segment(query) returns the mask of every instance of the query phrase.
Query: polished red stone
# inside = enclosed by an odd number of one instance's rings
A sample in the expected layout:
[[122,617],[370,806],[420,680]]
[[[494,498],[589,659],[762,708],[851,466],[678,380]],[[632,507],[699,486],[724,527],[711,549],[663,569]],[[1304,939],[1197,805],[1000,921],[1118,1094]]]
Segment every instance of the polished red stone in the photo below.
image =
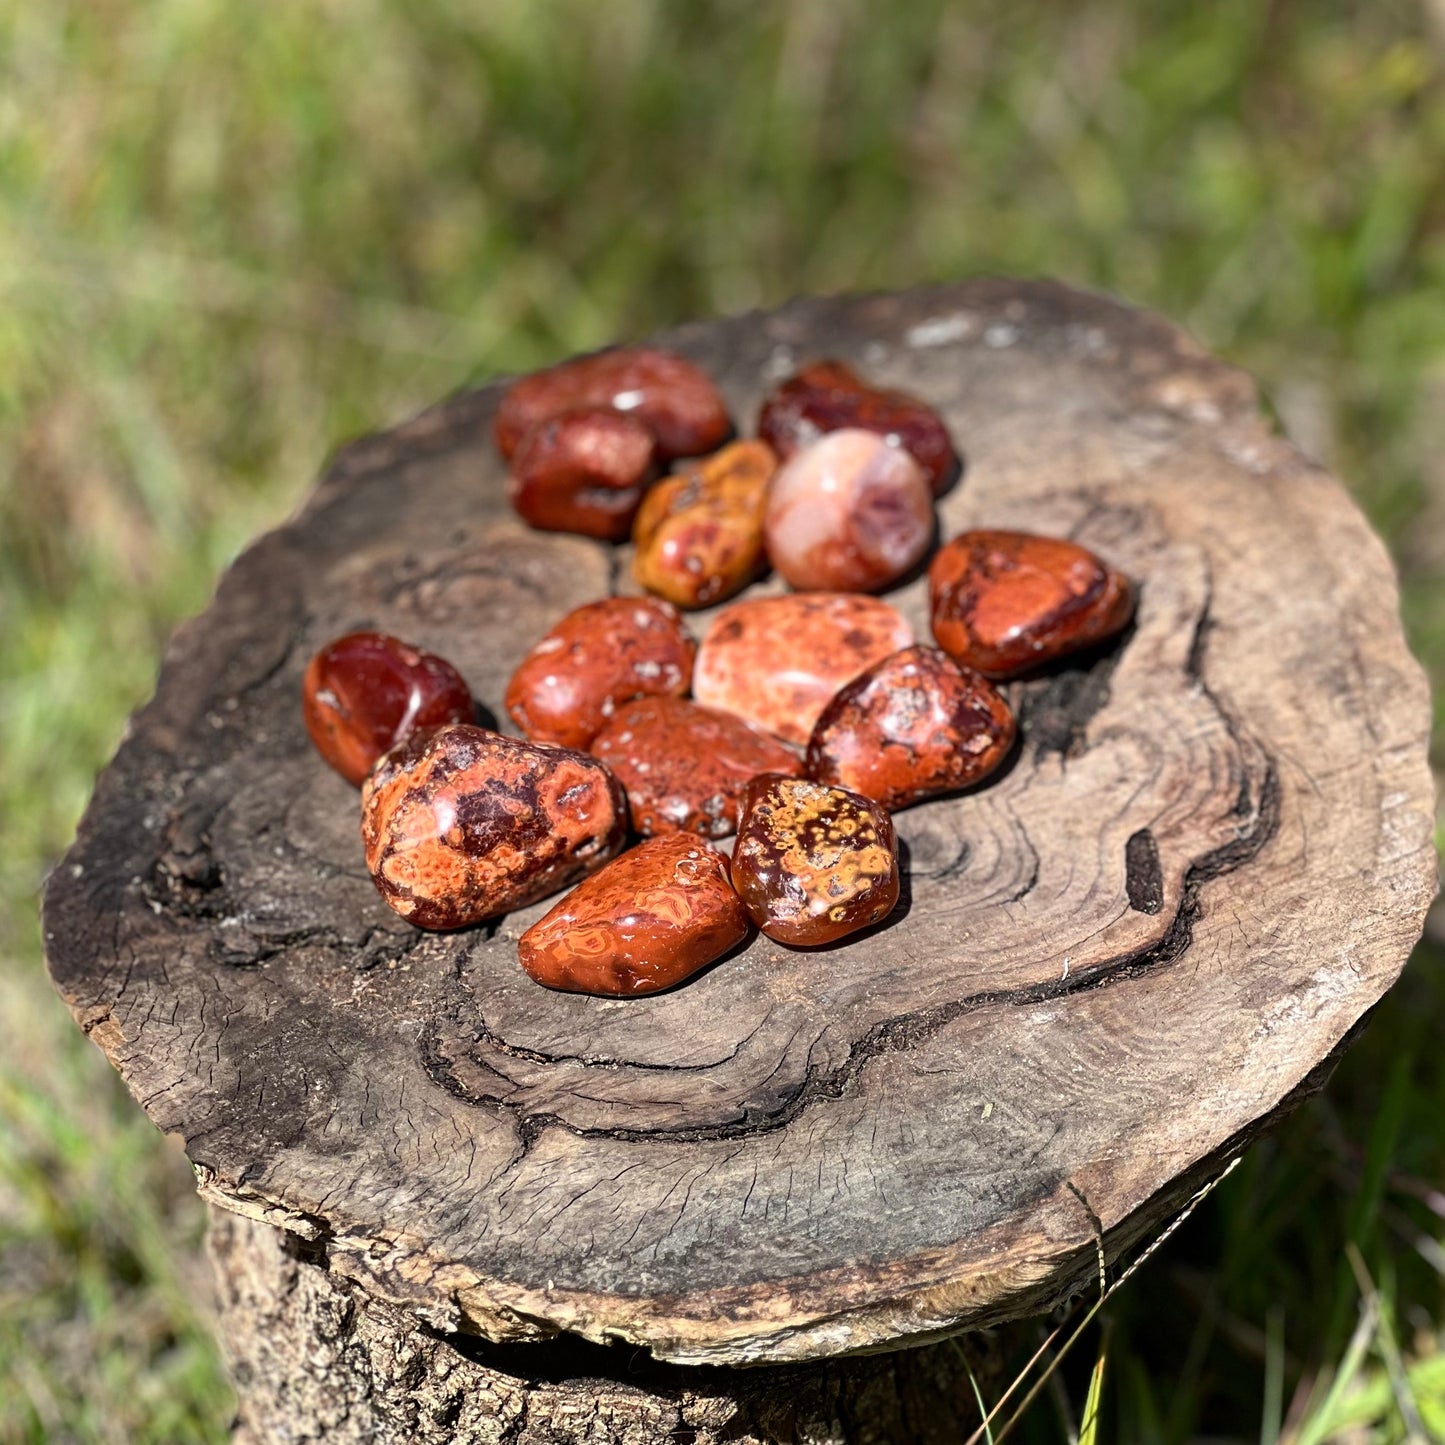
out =
[[896,840],[889,814],[877,802],[843,788],[800,779],[765,775],[751,781],[745,793],[732,868],[734,886],[756,924],[771,939],[798,947],[826,944],[886,918],[897,904],[901,885]]
[[1016,733],[1015,719],[1006,701],[980,673],[961,667],[938,649],[915,645],[895,653],[850,682],[828,703],[813,730],[806,754],[808,777],[864,794],[892,812],[922,800],[976,783],[995,770],[1008,754]]
[[703,370],[679,355],[655,348],[623,347],[575,359],[519,379],[504,394],[494,420],[494,438],[504,457],[510,458],[531,428],[563,411],[578,407],[605,407],[637,416],[655,435],[660,456],[670,458],[699,455],[719,447],[732,431],[723,397]]
[[1098,643],[1120,631],[1132,616],[1135,599],[1130,580],[1084,548],[1067,540],[1011,531],[983,530],[962,533],[940,548],[929,568],[933,634],[939,645],[957,661],[995,679],[1023,674],[1076,650]]
[[935,496],[941,492],[958,470],[958,458],[946,427],[935,409],[908,393],[871,386],[840,360],[822,360],[805,367],[770,395],[760,410],[758,433],[784,460],[825,433],[844,428],[861,428],[889,438],[907,450],[923,469]]
[[645,698],[623,705],[592,742],[590,751],[605,762],[625,786],[634,830],[646,836],[682,830],[718,839],[735,831],[740,795],[748,780],[764,772],[800,773],[801,759],[773,737],[732,714],[671,697]]
[[532,648],[510,679],[504,707],[516,725],[532,739],[584,749],[622,704],[642,696],[684,695],[690,686],[696,648],[673,605],[655,599],[615,597],[584,605],[568,614]]
[[750,931],[748,913],[729,882],[727,858],[701,839],[689,834],[674,834],[645,841],[588,878],[521,936],[518,953],[522,968],[538,982],[552,989],[608,996],[639,996],[670,988],[716,960],[746,938]]
[[605,408],[578,408],[553,416],[529,430],[513,456],[508,494],[517,513],[534,528],[583,535],[609,541],[622,541],[630,535],[636,513],[658,469],[655,440],[648,427],[634,416]]
[[359,785],[379,757],[416,730],[472,720],[475,711],[470,691],[458,671],[444,659],[383,633],[367,631],[345,635],[326,645],[312,657],[304,673],[302,688],[303,717],[309,737],[325,761],[351,783]]
[[737,602],[717,614],[699,650],[692,683],[696,701],[742,717],[787,741],[805,744],[823,707],[839,688],[873,664],[914,641],[909,626],[895,609],[875,598],[855,594],[807,593]]
[[466,926],[537,901],[600,866],[620,850],[626,839],[626,801],[621,786],[602,763],[584,753],[515,739],[467,723],[415,735],[383,758],[368,777],[362,791],[362,835],[368,868],[381,895],[398,914],[424,929],[451,929]]

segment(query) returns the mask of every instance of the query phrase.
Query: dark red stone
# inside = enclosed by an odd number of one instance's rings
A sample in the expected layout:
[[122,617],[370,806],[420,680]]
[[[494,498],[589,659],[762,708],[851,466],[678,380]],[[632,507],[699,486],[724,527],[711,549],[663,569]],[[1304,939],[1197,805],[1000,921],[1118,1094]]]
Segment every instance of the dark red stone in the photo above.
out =
[[534,980],[552,989],[608,996],[639,996],[670,988],[722,956],[748,936],[750,929],[747,911],[729,883],[727,858],[701,839],[689,834],[673,834],[647,840],[587,879],[523,934],[518,946],[521,965]]
[[864,794],[892,812],[922,800],[976,783],[995,770],[1007,755],[1015,738],[1015,719],[1006,701],[980,673],[956,665],[942,650],[915,645],[893,654],[844,686],[824,710],[814,728],[807,750],[807,776]]
[[359,785],[379,758],[413,732],[452,722],[470,722],[474,716],[473,700],[465,681],[452,665],[440,657],[383,633],[364,631],[337,638],[314,654],[305,671],[302,687],[303,719],[311,740],[325,761],[351,783]]

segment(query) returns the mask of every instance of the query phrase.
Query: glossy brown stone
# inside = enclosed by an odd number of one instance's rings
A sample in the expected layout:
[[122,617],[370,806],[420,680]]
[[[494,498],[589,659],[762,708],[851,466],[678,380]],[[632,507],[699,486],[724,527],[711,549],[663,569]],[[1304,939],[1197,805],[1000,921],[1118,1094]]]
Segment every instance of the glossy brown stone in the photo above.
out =
[[605,408],[577,408],[546,419],[527,433],[513,456],[508,494],[517,513],[533,527],[619,542],[629,536],[638,507],[658,471],[655,438],[645,424],[632,415]]
[[471,722],[475,705],[465,681],[448,661],[386,634],[366,630],[340,637],[319,650],[308,663],[302,683],[303,719],[311,740],[325,761],[351,783],[359,785],[379,758],[413,732],[453,722]]
[[761,409],[758,433],[784,460],[825,433],[844,428],[861,428],[884,436],[907,450],[923,469],[934,495],[939,495],[959,469],[958,458],[946,426],[936,411],[909,393],[871,386],[840,360],[822,360],[805,367],[770,395]]
[[850,682],[828,703],[814,728],[806,754],[808,777],[862,793],[892,812],[922,800],[974,784],[993,772],[1008,754],[1016,733],[1015,719],[1006,701],[980,673],[961,667],[938,649],[915,645],[895,653]]
[[842,787],[766,774],[753,780],[745,792],[732,869],[734,885],[755,923],[769,938],[798,947],[826,944],[886,918],[899,900],[900,878],[894,829],[886,809],[872,800]]
[[384,900],[404,918],[426,929],[454,929],[513,910],[557,891],[616,855],[626,839],[626,802],[621,786],[602,763],[584,753],[510,738],[471,724],[457,724],[414,736],[382,759],[365,781],[362,794],[362,835],[368,868]]
[[764,497],[778,464],[775,455],[763,442],[739,441],[661,481],[648,492],[634,522],[634,575],[641,586],[683,608],[712,605],[735,594],[757,575],[764,565],[763,532]]
[[552,989],[608,996],[639,996],[670,988],[716,960],[745,939],[750,931],[749,915],[729,882],[727,858],[707,843],[691,834],[674,834],[645,841],[587,879],[521,936],[518,949],[521,966],[534,980]]
[[1067,540],[1009,531],[983,530],[962,533],[940,548],[929,568],[933,634],[939,645],[957,661],[995,679],[1023,674],[1076,650],[1098,643],[1120,631],[1132,616],[1135,598],[1129,580],[1085,548]]
[[752,778],[767,771],[794,775],[801,771],[801,759],[776,739],[736,716],[673,697],[645,698],[622,706],[591,744],[591,752],[605,762],[626,788],[633,830],[645,835],[682,831],[719,839],[735,831],[741,791]]
[[722,396],[704,370],[679,355],[654,348],[623,347],[575,359],[519,379],[503,396],[494,420],[494,438],[504,457],[511,458],[528,430],[563,411],[579,407],[605,407],[634,415],[654,433],[660,456],[666,459],[703,454],[719,447],[731,434],[731,425]]
[[750,599],[733,604],[717,614],[699,650],[693,681],[695,700],[742,717],[787,741],[805,744],[820,712],[837,690],[868,667],[914,641],[909,626],[896,610],[876,598],[847,593],[806,593],[781,597]]

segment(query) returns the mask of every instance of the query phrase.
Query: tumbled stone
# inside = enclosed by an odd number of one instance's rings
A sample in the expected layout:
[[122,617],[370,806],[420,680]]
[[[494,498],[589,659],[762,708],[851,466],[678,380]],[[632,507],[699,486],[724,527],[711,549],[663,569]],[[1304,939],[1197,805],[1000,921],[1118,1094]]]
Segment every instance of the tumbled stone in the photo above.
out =
[[847,593],[809,593],[738,601],[717,614],[699,650],[692,682],[696,701],[737,715],[792,743],[805,744],[820,713],[838,689],[885,656],[913,643],[910,626],[894,608],[876,598]]
[[623,705],[592,742],[590,752],[604,761],[625,786],[633,829],[646,836],[681,830],[717,839],[735,832],[741,791],[752,778],[767,771],[792,775],[801,771],[801,759],[776,739],[735,715],[672,697],[645,698]]
[[531,428],[562,411],[578,407],[606,407],[633,415],[654,433],[660,455],[666,459],[703,454],[720,446],[731,434],[731,423],[722,396],[704,370],[679,355],[655,348],[621,347],[562,363],[519,379],[503,395],[494,420],[494,437],[504,457],[510,458]]
[[474,719],[474,705],[468,686],[455,667],[442,658],[381,632],[363,631],[337,638],[318,651],[309,662],[302,681],[303,719],[312,742],[325,761],[351,783],[359,785],[378,759],[414,731]]
[[582,535],[618,542],[630,535],[635,516],[649,485],[657,476],[656,442],[650,430],[634,416],[605,408],[578,408],[550,417],[527,433],[513,456],[508,494],[517,513],[534,528]]
[[471,724],[456,724],[411,737],[376,764],[362,791],[362,834],[368,868],[381,895],[397,913],[423,929],[454,929],[513,910],[553,893],[609,860],[626,840],[626,800],[620,785],[603,764],[582,752],[510,738]]
[[728,952],[751,933],[748,913],[729,882],[727,858],[701,839],[687,833],[648,839],[584,881],[521,936],[518,952],[522,968],[536,981],[552,989],[608,996],[639,996],[673,987]]
[[812,732],[806,755],[808,776],[817,781],[836,784],[873,799],[891,812],[922,800],[974,784],[992,773],[1007,756],[1016,734],[1015,719],[1005,699],[980,673],[959,666],[938,649],[915,645],[891,655],[844,686],[826,706]]
[[633,526],[636,549],[632,572],[641,586],[681,607],[694,608],[715,604],[735,594],[757,575],[764,563],[762,520],[765,494],[778,464],[775,455],[764,443],[750,440],[737,442],[661,481],[646,494]]
[[872,432],[852,428],[834,431],[795,453],[779,470],[768,492],[764,522],[765,545],[771,565],[798,590],[878,591],[898,580],[923,558],[934,535],[933,499],[922,469],[908,453]]
[[584,749],[621,704],[642,696],[686,694],[691,680],[696,647],[672,604],[649,598],[609,598],[574,609],[531,649],[510,680],[505,697],[505,708],[516,725],[532,739]]
[[845,788],[799,779],[766,775],[752,780],[745,793],[732,867],[733,883],[755,923],[771,939],[797,947],[826,944],[888,917],[901,892],[896,840],[889,814],[878,803]]
[[909,393],[871,386],[840,360],[823,360],[805,367],[768,397],[760,413],[758,433],[784,460],[825,433],[844,428],[861,428],[881,435],[906,449],[922,467],[934,495],[941,493],[958,470],[959,461],[947,429],[937,411]]
[[1101,642],[1121,630],[1132,616],[1135,598],[1130,580],[1083,547],[1067,540],[1009,531],[983,530],[962,533],[940,548],[929,568],[933,634],[939,645],[957,661],[993,678],[1009,678],[1032,670],[1074,651]]

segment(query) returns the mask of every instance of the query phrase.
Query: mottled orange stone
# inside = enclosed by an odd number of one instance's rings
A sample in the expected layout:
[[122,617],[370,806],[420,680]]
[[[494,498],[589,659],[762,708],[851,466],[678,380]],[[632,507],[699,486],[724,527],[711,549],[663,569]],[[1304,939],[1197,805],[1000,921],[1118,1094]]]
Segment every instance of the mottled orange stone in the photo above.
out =
[[892,812],[922,800],[976,783],[994,771],[1008,754],[1016,735],[1015,717],[1005,700],[981,674],[959,666],[939,649],[913,645],[890,656],[844,686],[827,705],[814,728],[806,753],[808,777],[864,794]]
[[655,435],[660,456],[666,459],[703,454],[720,446],[732,432],[724,400],[707,374],[697,365],[676,354],[654,348],[623,347],[575,359],[519,379],[504,394],[494,420],[494,437],[504,457],[511,458],[527,432],[547,418],[577,407],[605,407],[635,415]]
[[732,869],[734,885],[755,923],[770,938],[796,947],[826,944],[886,918],[897,904],[901,885],[896,840],[890,817],[881,804],[842,787],[765,774],[751,782],[745,792]]
[[739,441],[661,481],[646,494],[632,529],[636,550],[632,569],[638,584],[683,608],[695,608],[715,604],[740,591],[764,567],[763,512],[765,494],[778,464],[773,451],[760,441]]
[[422,929],[457,929],[523,906],[560,889],[604,863],[621,849],[626,837],[626,802],[621,786],[602,763],[584,753],[510,738],[471,724],[457,724],[414,736],[378,762],[362,788],[362,835],[368,868],[382,897],[399,914]]
[[634,830],[646,836],[681,830],[717,839],[736,831],[739,798],[747,782],[761,773],[800,773],[802,761],[781,742],[735,715],[672,697],[645,698],[622,706],[591,744],[591,752],[605,762],[625,786]]
[[806,593],[791,596],[751,599],[732,604],[717,615],[700,648],[692,682],[696,701],[739,715],[789,742],[805,744],[823,707],[839,688],[870,666],[914,641],[908,624],[895,609],[878,599],[856,594]]
[[696,645],[683,628],[679,614],[671,604],[649,598],[609,598],[574,609],[532,648],[511,678],[504,702],[510,718],[532,739],[585,749],[621,704],[643,696],[686,694],[691,680]]
[[608,996],[639,996],[670,988],[722,956],[749,935],[748,913],[729,882],[727,858],[701,839],[689,834],[673,834],[647,840],[587,879],[521,936],[518,955],[523,969],[538,982],[553,989]]
[[933,634],[939,645],[959,662],[995,679],[1023,674],[1074,651],[1102,641],[1122,630],[1132,615],[1136,598],[1129,580],[1085,548],[1067,540],[1012,531],[982,530],[960,533],[937,552],[929,568]]

